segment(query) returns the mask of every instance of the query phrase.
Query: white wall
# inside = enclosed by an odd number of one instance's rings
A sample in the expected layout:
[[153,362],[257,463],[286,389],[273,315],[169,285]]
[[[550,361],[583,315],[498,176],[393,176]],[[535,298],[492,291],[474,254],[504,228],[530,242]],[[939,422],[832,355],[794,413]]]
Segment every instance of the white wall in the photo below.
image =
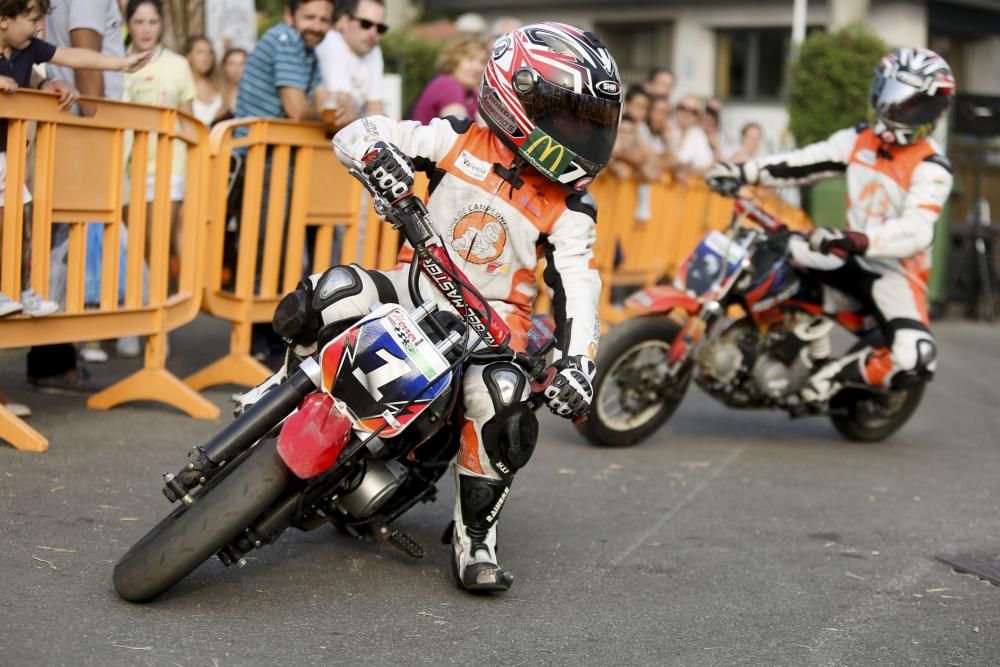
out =
[[892,47],[910,46],[915,47],[926,47],[928,38],[928,21],[926,3],[918,3],[907,0],[881,1],[875,0],[870,8],[866,24]]
[[996,36],[968,43],[964,46],[966,70],[964,74],[966,80],[957,82],[962,92],[995,95],[1000,95],[1000,38]]

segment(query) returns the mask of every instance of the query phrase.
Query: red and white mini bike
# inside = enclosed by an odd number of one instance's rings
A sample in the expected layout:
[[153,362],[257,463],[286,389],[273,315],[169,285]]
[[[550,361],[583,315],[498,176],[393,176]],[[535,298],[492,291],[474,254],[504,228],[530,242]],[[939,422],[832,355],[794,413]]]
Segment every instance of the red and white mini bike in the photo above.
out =
[[909,419],[920,402],[926,384],[920,380],[903,389],[882,390],[865,385],[845,387],[824,406],[810,405],[798,396],[815,365],[831,355],[830,332],[837,323],[859,338],[853,350],[867,344],[881,346],[874,320],[863,313],[844,311],[832,318],[823,314],[821,285],[789,262],[788,242],[792,232],[748,198],[736,197],[732,225],[724,232],[710,231],[681,266],[673,285],[659,285],[641,290],[625,300],[626,310],[636,316],[612,328],[601,340],[594,385],[595,395],[588,420],[576,427],[593,443],[605,446],[631,446],[649,437],[675,413],[692,379],[710,395],[732,408],[777,408],[795,416],[828,414],[837,430],[851,441],[874,442],[887,438]]

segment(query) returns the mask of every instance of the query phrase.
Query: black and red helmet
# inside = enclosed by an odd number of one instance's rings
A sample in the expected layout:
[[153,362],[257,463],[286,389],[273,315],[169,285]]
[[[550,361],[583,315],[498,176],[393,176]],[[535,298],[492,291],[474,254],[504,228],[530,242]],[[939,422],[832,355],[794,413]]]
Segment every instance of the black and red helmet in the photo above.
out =
[[544,22],[529,25],[502,36],[496,41],[482,80],[479,98],[479,111],[489,128],[512,150],[550,180],[576,190],[585,190],[610,159],[622,112],[622,87],[616,63],[597,35],[562,23]]

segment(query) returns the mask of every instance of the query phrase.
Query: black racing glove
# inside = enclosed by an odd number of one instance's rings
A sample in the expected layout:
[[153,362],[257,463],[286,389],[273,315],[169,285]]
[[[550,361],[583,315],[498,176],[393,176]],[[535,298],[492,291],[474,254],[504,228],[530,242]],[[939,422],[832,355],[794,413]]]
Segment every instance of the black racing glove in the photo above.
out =
[[579,355],[562,358],[552,365],[557,371],[556,376],[544,391],[545,401],[553,413],[564,418],[576,420],[586,416],[594,394],[592,380],[596,372],[596,365],[588,356]]
[[414,182],[414,167],[411,160],[395,145],[383,141],[379,141],[368,147],[362,160],[365,165],[363,172],[371,186],[382,196],[392,204],[411,194]]
[[867,235],[861,232],[826,228],[818,228],[809,234],[809,245],[812,250],[825,254],[831,254],[845,259],[850,255],[863,255],[867,252],[869,245],[869,239]]

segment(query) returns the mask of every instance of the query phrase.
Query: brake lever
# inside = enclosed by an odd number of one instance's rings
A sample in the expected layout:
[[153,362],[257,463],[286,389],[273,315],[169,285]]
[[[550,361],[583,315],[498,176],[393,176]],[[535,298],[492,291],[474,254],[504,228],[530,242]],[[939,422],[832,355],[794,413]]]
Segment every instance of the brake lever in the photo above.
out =
[[361,171],[352,166],[348,170],[351,176],[358,180],[368,192],[372,198],[373,207],[380,217],[386,218],[392,207],[389,201],[378,192],[374,188]]

